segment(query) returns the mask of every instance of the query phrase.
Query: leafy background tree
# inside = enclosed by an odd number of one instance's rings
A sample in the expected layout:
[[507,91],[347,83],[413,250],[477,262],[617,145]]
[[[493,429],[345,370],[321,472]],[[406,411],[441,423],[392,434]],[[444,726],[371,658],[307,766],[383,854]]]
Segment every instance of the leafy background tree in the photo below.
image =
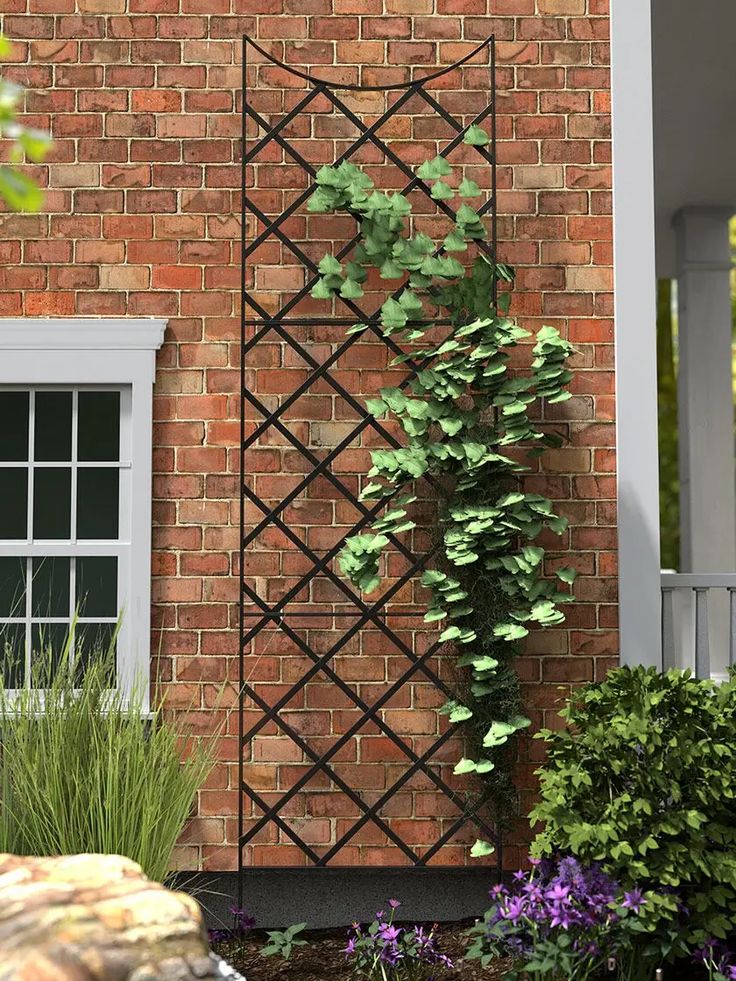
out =
[[[660,508],[661,558],[662,568],[680,570],[680,528],[678,450],[677,377],[678,364],[677,319],[674,304],[676,297],[674,280],[662,279],[657,283],[657,336]],[[734,342],[732,348],[734,395],[736,400],[736,217],[730,224],[730,237],[734,270],[731,275],[732,289],[732,327]]]
[[[23,87],[0,77],[0,140],[10,141],[9,164],[0,165],[0,198],[12,211],[38,211],[43,203],[43,192],[31,178],[17,169],[17,164],[27,160],[37,163],[43,160],[51,144],[49,136],[40,130],[23,125],[18,118],[23,98]],[[10,42],[0,34],[0,60],[10,54]]]

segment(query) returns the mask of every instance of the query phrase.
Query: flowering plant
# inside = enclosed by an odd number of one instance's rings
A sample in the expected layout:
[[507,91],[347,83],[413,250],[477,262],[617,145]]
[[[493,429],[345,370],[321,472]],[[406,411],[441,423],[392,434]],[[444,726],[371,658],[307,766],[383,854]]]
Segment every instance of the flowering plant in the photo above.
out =
[[736,954],[722,941],[711,938],[698,949],[693,956],[694,961],[702,964],[707,972],[708,981],[736,981]]
[[432,981],[442,969],[451,970],[454,966],[452,961],[438,950],[433,928],[427,931],[421,926],[401,927],[394,924],[396,912],[401,905],[399,901],[392,899],[388,901],[390,912],[379,911],[374,921],[366,928],[356,923],[351,928],[347,945],[344,950],[347,959],[351,961],[354,973],[363,977],[385,981]]
[[256,921],[254,917],[245,910],[234,905],[230,907],[229,911],[233,919],[233,926],[230,928],[208,929],[208,935],[211,944],[224,943],[224,942],[241,940],[256,926]]
[[498,958],[511,957],[515,966],[504,976],[510,980],[522,976],[579,981],[614,971],[621,977],[631,977],[631,967],[622,973],[617,955],[626,948],[627,921],[637,917],[646,900],[639,888],[622,893],[619,885],[596,864],[583,868],[574,857],[565,857],[556,863],[535,861],[532,872],[516,872],[511,890],[503,885],[496,885],[490,894],[496,902],[471,932],[475,939],[467,955],[468,959],[480,959],[483,966]]

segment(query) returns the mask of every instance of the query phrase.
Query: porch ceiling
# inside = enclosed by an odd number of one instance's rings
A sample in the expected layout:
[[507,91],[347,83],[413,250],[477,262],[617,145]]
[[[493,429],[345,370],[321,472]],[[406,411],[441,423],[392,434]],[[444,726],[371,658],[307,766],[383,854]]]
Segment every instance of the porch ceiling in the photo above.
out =
[[713,206],[731,205],[736,213],[736,70],[733,65],[736,48],[736,2],[726,0],[652,0],[656,231],[657,235],[657,271],[660,276],[674,276],[674,236],[671,217],[682,207],[690,205]]

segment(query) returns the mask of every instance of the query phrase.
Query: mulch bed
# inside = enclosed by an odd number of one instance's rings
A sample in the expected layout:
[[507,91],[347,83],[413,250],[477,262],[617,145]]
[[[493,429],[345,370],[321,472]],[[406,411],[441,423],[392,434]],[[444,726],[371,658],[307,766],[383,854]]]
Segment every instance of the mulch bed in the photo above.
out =
[[[309,931],[300,936],[309,941],[307,946],[296,948],[288,962],[276,957],[262,957],[260,952],[267,938],[259,931],[253,931],[244,940],[226,942],[215,945],[215,950],[246,977],[247,981],[352,981],[354,977],[342,951],[346,944],[347,928],[336,930]],[[457,966],[456,970],[437,975],[437,981],[501,981],[506,967],[502,964],[484,969],[480,968],[477,961],[467,962],[461,960],[469,944],[465,932],[472,922],[443,926],[437,928],[438,948],[454,960]]]

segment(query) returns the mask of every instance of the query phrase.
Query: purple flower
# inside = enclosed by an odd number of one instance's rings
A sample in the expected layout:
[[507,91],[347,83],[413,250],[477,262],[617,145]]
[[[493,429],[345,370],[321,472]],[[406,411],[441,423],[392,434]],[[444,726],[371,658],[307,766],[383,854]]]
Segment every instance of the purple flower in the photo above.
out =
[[635,887],[630,891],[624,893],[624,898],[621,907],[629,909],[636,914],[640,913],[641,908],[646,902],[640,889]]
[[380,959],[391,966],[395,966],[403,957],[403,955],[397,947],[393,946],[388,946],[383,948],[380,955]]
[[555,903],[563,903],[568,900],[570,891],[569,887],[558,882],[556,882],[545,893],[545,897]]
[[401,933],[400,929],[390,924],[382,924],[379,930],[379,935],[381,939],[389,943],[393,943],[398,940]]
[[388,902],[389,907],[394,910],[398,909],[401,905],[401,902],[395,899],[389,899]]
[[523,897],[515,896],[516,897],[511,897],[505,905],[504,910],[505,918],[514,923],[523,916],[525,909],[525,901]]

